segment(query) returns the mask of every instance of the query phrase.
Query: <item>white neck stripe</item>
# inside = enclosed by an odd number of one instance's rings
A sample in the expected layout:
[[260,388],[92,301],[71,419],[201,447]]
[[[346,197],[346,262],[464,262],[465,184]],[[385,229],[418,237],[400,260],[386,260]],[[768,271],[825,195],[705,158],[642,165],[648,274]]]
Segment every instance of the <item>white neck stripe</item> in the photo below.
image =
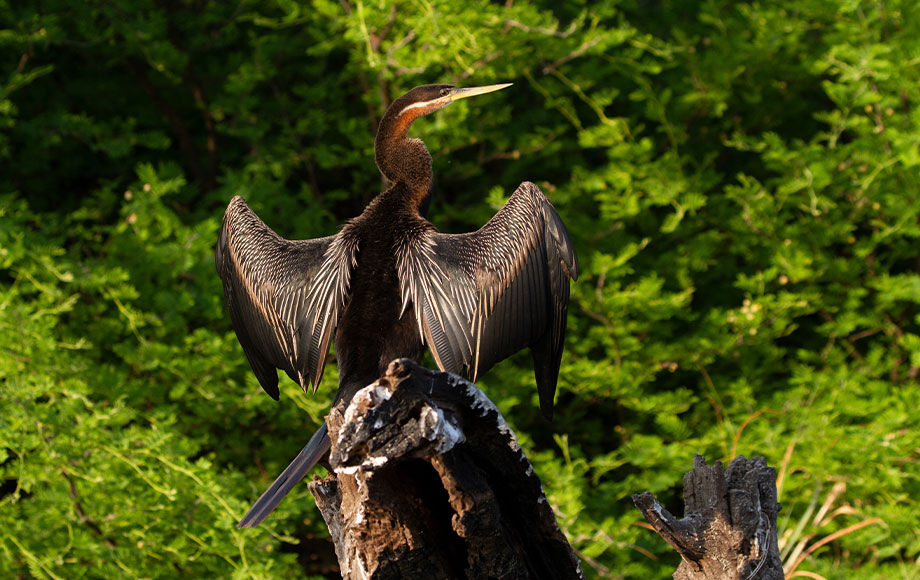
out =
[[437,99],[410,104],[399,112],[400,117],[409,111],[421,108],[425,108],[431,105],[436,103]]

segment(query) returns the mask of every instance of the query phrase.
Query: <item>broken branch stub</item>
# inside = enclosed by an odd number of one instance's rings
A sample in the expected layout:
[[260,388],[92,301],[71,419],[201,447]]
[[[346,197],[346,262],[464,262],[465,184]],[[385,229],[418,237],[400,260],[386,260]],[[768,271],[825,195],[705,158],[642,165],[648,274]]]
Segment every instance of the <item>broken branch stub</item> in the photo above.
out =
[[343,578],[447,578],[562,579],[583,577],[577,558],[557,525],[539,480],[501,414],[476,386],[456,376],[425,369],[405,358],[392,362],[385,376],[356,394],[346,409],[337,405],[326,419],[332,444],[330,458],[333,473],[309,484],[333,538]]

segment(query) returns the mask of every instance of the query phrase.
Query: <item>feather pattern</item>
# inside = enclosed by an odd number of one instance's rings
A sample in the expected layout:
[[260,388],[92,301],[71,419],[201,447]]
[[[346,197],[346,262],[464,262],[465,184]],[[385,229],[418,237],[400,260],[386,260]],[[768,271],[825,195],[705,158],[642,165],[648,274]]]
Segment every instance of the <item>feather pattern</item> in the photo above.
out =
[[465,375],[474,381],[497,362],[528,346],[533,350],[541,407],[546,415],[551,415],[565,331],[570,278],[577,279],[577,257],[566,229],[551,203],[536,185],[526,182],[520,185],[503,208],[480,230],[466,234],[442,234],[430,227],[417,235],[407,237],[397,251],[403,307],[413,304],[420,332],[442,370]]
[[336,235],[312,240],[294,241],[283,239],[263,223],[240,196],[235,196],[226,210],[215,253],[217,271],[221,278],[234,329],[253,370],[265,391],[274,398],[279,398],[277,369],[282,369],[306,391],[311,382],[314,392],[322,377],[330,341],[348,297],[350,274],[356,263],[357,237],[351,234],[347,225]]

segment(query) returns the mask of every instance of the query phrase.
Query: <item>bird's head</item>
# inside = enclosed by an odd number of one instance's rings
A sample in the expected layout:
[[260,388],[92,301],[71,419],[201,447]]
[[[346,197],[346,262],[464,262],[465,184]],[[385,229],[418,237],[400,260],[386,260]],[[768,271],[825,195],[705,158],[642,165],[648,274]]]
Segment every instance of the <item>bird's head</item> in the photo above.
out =
[[445,84],[422,85],[411,90],[394,101],[390,108],[397,117],[402,119],[408,116],[412,120],[440,109],[456,101],[461,99],[493,92],[511,86],[511,82],[480,87],[460,88]]
[[393,101],[384,115],[379,127],[375,142],[375,160],[382,174],[393,183],[404,183],[414,196],[415,203],[422,207],[428,197],[432,179],[432,161],[429,153],[421,140],[407,138],[409,129],[414,120],[421,116],[429,114],[463,98],[485,94],[508,87],[510,83],[470,88],[459,88],[445,84],[424,85],[415,88]]

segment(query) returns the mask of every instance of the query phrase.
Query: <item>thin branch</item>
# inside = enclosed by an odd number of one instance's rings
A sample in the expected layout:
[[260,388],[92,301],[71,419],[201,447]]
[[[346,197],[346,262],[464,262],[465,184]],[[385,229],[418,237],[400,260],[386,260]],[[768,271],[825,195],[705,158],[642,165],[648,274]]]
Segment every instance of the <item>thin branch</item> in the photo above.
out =
[[216,178],[218,167],[218,157],[217,134],[212,114],[211,113],[200,82],[192,70],[191,65],[186,68],[186,78],[192,88],[192,92],[196,102],[200,108],[206,132],[208,159],[208,167],[206,173],[206,180],[202,185],[203,191],[211,191],[216,185]]
[[558,59],[543,69],[544,74],[554,73],[559,67],[571,61],[584,55],[589,50],[601,41],[601,36],[595,36],[595,37],[585,42],[578,48],[569,54]]
[[574,20],[564,32],[560,32],[558,29],[554,29],[542,27],[534,27],[528,26],[514,19],[505,19],[504,22],[506,30],[510,28],[516,28],[526,32],[536,32],[542,34],[559,38],[567,38],[576,31],[577,26]]
[[504,51],[499,50],[489,54],[475,62],[462,73],[454,77],[454,84],[459,84],[459,82],[468,78],[483,68],[490,62],[504,55]]
[[129,58],[126,62],[126,66],[130,74],[134,76],[139,85],[166,120],[178,142],[179,148],[183,155],[188,169],[195,179],[204,187],[208,180],[207,175],[199,163],[197,149],[194,144],[194,140],[186,124],[178,114],[161,94],[158,88],[151,82],[146,73],[144,63],[140,62],[134,58]]
[[841,537],[856,531],[867,526],[882,523],[882,518],[874,517],[869,519],[847,527],[831,534],[823,538],[811,546],[801,554],[799,556],[790,568],[790,572],[795,572],[796,568],[810,555],[816,551],[821,547]]
[[[401,39],[390,47],[387,51],[386,64],[393,69],[396,76],[410,75],[414,75],[422,73],[426,70],[426,66],[410,67],[406,67],[400,64],[394,55],[394,53],[409,44],[416,38],[416,31],[412,30]],[[388,22],[381,36],[381,39],[389,30],[392,22]],[[395,14],[395,7],[391,15]]]
[[72,476],[68,473],[66,469],[62,469],[61,473],[68,483],[70,496],[73,501],[74,508],[77,515],[81,522],[97,535],[103,538],[107,546],[111,548],[115,548],[115,541],[105,537],[104,533],[95,521],[87,516],[84,511],[81,503],[78,497],[78,492]]

